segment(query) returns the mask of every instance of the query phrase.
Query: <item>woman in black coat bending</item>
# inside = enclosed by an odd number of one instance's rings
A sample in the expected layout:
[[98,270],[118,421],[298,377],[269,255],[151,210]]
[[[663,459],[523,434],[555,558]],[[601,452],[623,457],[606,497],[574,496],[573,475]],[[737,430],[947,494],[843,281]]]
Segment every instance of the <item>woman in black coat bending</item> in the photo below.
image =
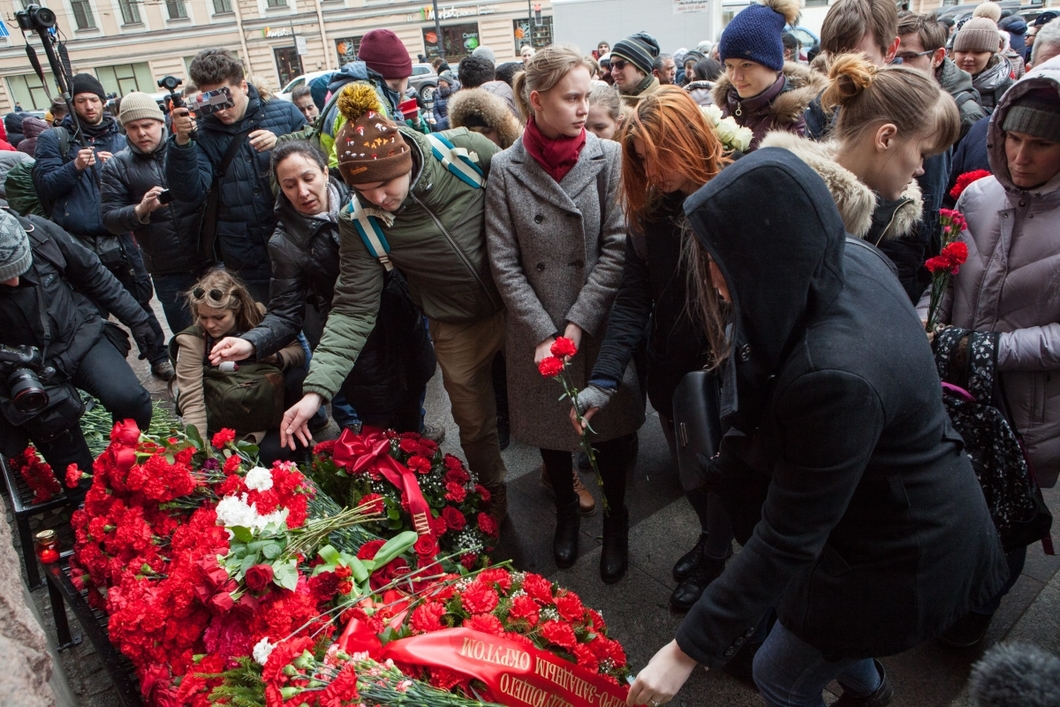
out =
[[703,255],[694,262],[711,296],[700,296],[701,315],[716,351],[728,352],[720,366],[722,419],[732,425],[709,469],[730,511],[742,550],[708,588],[680,626],[675,640],[660,650],[630,688],[629,703],[658,705],[670,700],[698,664],[716,668],[733,656],[771,607],[779,617],[754,659],[754,679],[768,706],[821,706],[823,687],[836,678],[844,690],[841,705],[886,704],[893,690],[875,656],[899,653],[939,633],[969,609],[988,600],[1008,577],[1003,552],[976,478],[942,404],[934,361],[918,318],[885,258],[871,246],[846,240],[841,220],[823,180],[790,152],[765,147],[730,166],[684,203]]

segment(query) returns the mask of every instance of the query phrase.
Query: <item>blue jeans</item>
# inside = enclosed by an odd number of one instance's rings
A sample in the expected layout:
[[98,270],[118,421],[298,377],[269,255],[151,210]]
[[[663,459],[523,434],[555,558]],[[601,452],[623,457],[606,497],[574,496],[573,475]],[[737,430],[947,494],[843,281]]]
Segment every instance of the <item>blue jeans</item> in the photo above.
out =
[[827,660],[817,648],[801,640],[777,621],[755,656],[753,667],[753,677],[762,697],[770,707],[824,707],[823,690],[833,680],[838,680],[845,690],[850,690],[859,695],[869,695],[880,687],[881,677],[872,658]]

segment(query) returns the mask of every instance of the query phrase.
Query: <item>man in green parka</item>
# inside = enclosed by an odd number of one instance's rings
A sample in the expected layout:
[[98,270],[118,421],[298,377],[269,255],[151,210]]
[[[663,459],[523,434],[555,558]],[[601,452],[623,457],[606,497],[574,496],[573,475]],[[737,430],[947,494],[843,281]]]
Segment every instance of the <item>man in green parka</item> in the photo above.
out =
[[341,175],[354,191],[353,200],[340,211],[340,273],[327,323],[303,387],[304,399],[287,411],[281,424],[281,441],[293,447],[295,438],[308,446],[312,441],[306,422],[339,390],[373,327],[388,269],[396,266],[407,278],[412,296],[426,316],[468,465],[491,495],[490,515],[500,524],[506,512],[505,466],[500,454],[491,368],[494,355],[504,348],[505,312],[490,271],[484,228],[484,178],[497,148],[490,140],[461,128],[443,132],[441,142],[389,121],[370,87],[355,84],[345,89],[337,104],[347,119],[334,143]]

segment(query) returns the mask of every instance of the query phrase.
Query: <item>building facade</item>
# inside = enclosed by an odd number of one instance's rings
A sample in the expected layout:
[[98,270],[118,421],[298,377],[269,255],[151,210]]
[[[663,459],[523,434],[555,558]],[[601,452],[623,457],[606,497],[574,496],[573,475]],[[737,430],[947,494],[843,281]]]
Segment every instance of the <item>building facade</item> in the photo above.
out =
[[[522,45],[544,46],[552,42],[552,16],[550,0],[438,3],[441,37],[436,30],[433,7],[420,1],[386,0],[52,0],[43,4],[56,13],[59,37],[66,44],[72,73],[95,73],[108,93],[161,92],[156,82],[167,74],[186,80],[188,64],[200,49],[226,46],[244,60],[250,79],[276,91],[300,74],[334,69],[355,57],[361,37],[373,28],[387,28],[399,35],[413,59],[432,59],[444,50],[447,60],[455,62],[482,44],[491,47],[500,61],[516,59]],[[43,83],[30,64],[14,13],[29,5],[29,0],[0,0],[2,19],[11,37],[0,37],[0,114],[10,111],[16,102],[25,110],[46,110],[55,91],[52,77],[37,33],[27,34],[46,74]]]

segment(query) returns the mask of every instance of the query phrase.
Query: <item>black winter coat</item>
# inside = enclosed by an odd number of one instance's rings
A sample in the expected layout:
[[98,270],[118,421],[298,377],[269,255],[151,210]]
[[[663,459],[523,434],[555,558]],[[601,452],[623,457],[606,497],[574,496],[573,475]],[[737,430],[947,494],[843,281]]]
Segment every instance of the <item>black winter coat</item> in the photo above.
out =
[[267,243],[276,226],[273,194],[270,183],[270,151],[255,152],[245,134],[260,129],[266,129],[279,136],[298,130],[305,125],[304,116],[291,102],[277,99],[262,102],[255,87],[248,84],[249,100],[243,119],[232,125],[226,125],[212,115],[200,120],[197,137],[186,146],[178,146],[172,136],[166,158],[166,178],[176,200],[199,204],[203,202],[213,182],[215,169],[219,166],[234,136],[243,140],[220,184],[220,206],[217,230],[217,243],[224,265],[248,280],[267,280],[270,276]]
[[22,122],[24,118],[28,114],[20,112],[12,112],[4,115],[4,127],[7,134],[7,141],[13,146],[17,148],[19,144],[25,137],[22,128]]
[[652,406],[661,414],[671,418],[673,392],[685,373],[704,368],[711,360],[709,344],[689,317],[687,305],[687,272],[681,265],[682,203],[685,197],[679,193],[667,196],[643,225],[632,227],[626,241],[625,260],[621,283],[609,316],[605,338],[589,380],[602,380],[618,385],[631,358],[642,345],[647,344],[647,390]]
[[167,186],[164,164],[169,142],[163,137],[163,141],[153,153],[145,154],[132,144],[109,160],[103,168],[101,190],[102,197],[101,214],[104,226],[115,235],[128,232],[134,233],[143,253],[147,269],[153,274],[186,273],[199,273],[213,261],[198,250],[198,230],[202,211],[201,204],[175,201],[148,214],[146,222],[139,221],[135,213],[135,208],[149,190],[157,186]]
[[[96,303],[110,311],[126,326],[134,328],[147,322],[147,314],[111,273],[99,261],[98,257],[53,223],[37,216],[17,217],[29,236],[33,255],[33,265],[20,279],[18,287],[0,287],[0,342],[14,346],[24,344],[45,349],[45,362],[70,378],[74,375],[83,356],[99,340],[105,326]],[[39,314],[41,305],[45,309],[49,332],[47,338]]]
[[[962,444],[943,407],[933,357],[920,322],[881,254],[863,242],[845,241],[842,222],[822,180],[790,152],[765,147],[731,165],[684,204],[697,237],[721,269],[733,300],[732,352],[722,371],[721,416],[744,434],[727,434],[711,470],[716,487],[731,510],[743,549],[706,591],[680,626],[676,639],[684,652],[711,666],[728,660],[770,606],[784,626],[827,655],[855,658],[895,654],[934,636],[1001,589],[1008,573],[1000,542]],[[755,496],[756,487],[764,492],[755,505],[737,501]],[[747,517],[759,518],[749,533]]]
[[[277,197],[277,228],[269,243],[272,271],[268,312],[261,324],[241,336],[253,344],[259,359],[275,353],[291,342],[306,325],[305,306],[312,303],[324,320],[330,310],[335,284],[339,275],[339,245],[338,210],[349,202],[349,188],[341,181],[331,177],[329,188],[330,218],[309,217],[298,212],[282,192]],[[421,313],[410,297],[403,275],[396,269],[387,277],[375,325],[342,387],[348,402],[362,415],[385,415],[397,410],[422,388],[435,371],[435,355]],[[306,331],[310,340],[319,341],[320,331]]]

